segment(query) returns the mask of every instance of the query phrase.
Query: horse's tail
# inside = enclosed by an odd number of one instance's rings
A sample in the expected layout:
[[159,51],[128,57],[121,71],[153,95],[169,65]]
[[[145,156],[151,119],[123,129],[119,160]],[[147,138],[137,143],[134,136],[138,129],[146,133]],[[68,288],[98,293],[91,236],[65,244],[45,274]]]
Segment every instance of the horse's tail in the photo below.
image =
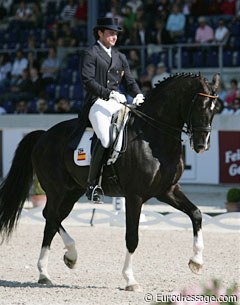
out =
[[33,167],[32,162],[31,155],[33,148],[37,141],[44,132],[43,130],[38,130],[30,133],[25,136],[20,142],[15,152],[11,167],[7,176],[3,181],[0,186],[0,232],[3,242],[6,237],[8,239],[16,225],[21,212],[25,201],[28,196],[29,192],[33,179]]

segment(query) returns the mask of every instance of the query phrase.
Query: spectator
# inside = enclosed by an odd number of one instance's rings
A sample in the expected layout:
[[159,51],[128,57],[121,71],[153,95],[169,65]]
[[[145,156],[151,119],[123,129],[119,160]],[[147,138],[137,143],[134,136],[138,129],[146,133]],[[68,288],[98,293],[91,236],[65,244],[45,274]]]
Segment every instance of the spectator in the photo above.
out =
[[208,25],[207,25],[205,17],[202,16],[198,18],[199,25],[196,30],[195,37],[195,42],[198,43],[209,43],[213,41],[214,39],[214,33],[213,28]]
[[160,20],[163,20],[165,23],[167,20],[167,18],[169,14],[170,10],[170,5],[168,0],[159,0],[158,6],[157,9],[157,14]]
[[65,98],[61,98],[63,97],[59,98],[55,105],[54,109],[54,113],[63,114],[69,114],[74,112],[72,111],[69,99]]
[[74,21],[75,25],[85,25],[87,22],[88,10],[87,1],[85,0],[79,0],[76,9],[74,19],[75,19]]
[[10,16],[10,13],[12,8],[13,0],[0,0],[0,20],[4,19],[5,17]]
[[[158,16],[156,16],[156,15],[158,11],[157,1],[152,0],[148,0],[143,2],[143,6],[141,8],[143,12],[143,16],[144,20],[148,26],[149,29],[155,28],[154,27],[155,20],[159,20]],[[154,15],[154,19],[153,17]]]
[[49,30],[46,40],[47,45],[49,48],[52,47],[56,47],[58,43],[58,41],[61,35],[60,30],[60,24],[56,22],[52,24]]
[[237,98],[233,100],[232,105],[231,105],[233,110],[233,114],[238,115],[240,115],[240,98]]
[[173,4],[171,12],[167,19],[166,28],[167,32],[168,31],[173,42],[177,41],[177,39],[183,37],[185,29],[186,19],[185,15],[181,12],[180,6],[176,4]]
[[48,102],[47,103],[46,99],[43,98],[39,98],[36,103],[36,112],[34,113],[41,114],[50,113]]
[[13,85],[17,83],[17,82],[20,78],[22,74],[23,70],[27,68],[28,62],[27,58],[25,58],[22,50],[20,49],[19,48],[16,52],[15,58],[13,62],[11,73],[11,84]]
[[135,21],[139,22],[143,22],[141,23],[145,22],[145,24],[148,28],[149,26],[150,25],[146,23],[145,18],[145,13],[142,6],[141,5],[138,9],[137,7],[136,13],[136,17]]
[[227,27],[225,26],[225,22],[223,18],[221,18],[220,20],[219,18],[218,27],[216,29],[214,34],[215,42],[220,43],[224,43],[225,45],[229,37],[229,31]]
[[138,81],[139,80],[141,65],[139,54],[137,50],[135,49],[129,51],[128,61],[130,68],[132,74],[135,79],[136,80]]
[[27,54],[28,65],[27,67],[30,72],[31,67],[32,68],[37,68],[39,71],[40,67],[40,64],[37,58],[37,54],[33,51],[29,51]]
[[78,2],[75,13],[74,20],[74,26],[83,25],[85,25],[87,22],[88,12],[88,8],[87,1],[85,0],[78,0]]
[[148,64],[145,71],[140,77],[140,83],[142,86],[144,82],[145,84],[147,81],[151,83],[152,79],[155,74],[156,69],[154,65],[152,64]]
[[235,98],[231,104],[226,107],[225,107],[221,113],[221,114],[228,115],[232,115],[232,114],[236,115],[240,115],[240,100],[239,98]]
[[44,60],[42,63],[41,68],[42,77],[46,85],[56,82],[60,66],[60,62],[56,54],[56,50],[54,47],[50,47],[48,50],[48,56]]
[[228,105],[232,104],[233,101],[239,96],[238,83],[237,79],[231,79],[230,82],[230,88],[227,93],[227,95],[225,99],[225,101],[227,104]]
[[166,44],[170,44],[172,41],[170,37],[169,32],[166,30],[164,21],[162,20],[157,19],[155,22],[155,27],[152,29],[151,34],[151,42],[148,46],[147,50],[148,56],[151,56],[152,53],[161,52],[162,50],[162,45]]
[[32,20],[32,10],[30,6],[27,6],[27,5],[24,0],[21,0],[18,5],[13,21],[13,23],[10,23],[9,28],[13,28],[13,27],[18,30],[23,30],[27,29],[33,25]]
[[114,6],[112,6],[110,11],[105,14],[105,17],[108,18],[117,18],[120,26],[123,26],[123,22],[124,18],[119,14],[117,8]]
[[225,100],[227,95],[227,92],[225,84],[223,81],[221,81],[217,90],[217,93],[219,98],[223,103],[224,104],[225,104]]
[[183,14],[187,17],[191,15],[191,6],[192,0],[184,0],[182,6],[182,10]]
[[0,103],[0,115],[6,114],[7,112],[3,105],[2,104],[1,100]]
[[39,74],[39,70],[35,67],[31,67],[29,71],[30,73],[30,78],[32,83],[31,87],[31,91],[33,92],[34,97],[46,96],[45,87],[44,81],[43,80]]
[[32,5],[32,15],[31,19],[34,27],[37,28],[41,28],[43,23],[43,13],[41,7],[40,1],[38,2],[33,2]]
[[10,58],[8,53],[1,53],[0,56],[0,95],[4,93],[10,85],[10,77],[12,66],[12,62],[11,64]]
[[131,32],[136,18],[136,14],[135,14],[130,6],[126,5],[123,9],[123,26],[127,33],[128,36]]
[[208,14],[208,8],[209,4],[208,1],[204,0],[192,0],[191,7],[190,11],[192,16],[196,17],[199,16],[204,16]]
[[146,97],[147,95],[152,89],[151,81],[147,80],[148,81],[144,81],[141,85],[141,90],[142,94]]
[[30,34],[27,39],[27,49],[35,50],[37,47],[36,39],[34,35],[32,34]]
[[210,15],[221,15],[220,4],[221,1],[217,0],[210,0],[209,3],[208,10],[207,14]]
[[17,101],[15,107],[14,114],[27,114],[29,112],[28,109],[28,105],[26,101],[24,100],[19,100],[21,101]]
[[128,44],[133,45],[145,45],[150,43],[151,41],[151,37],[150,33],[146,28],[145,22],[140,21],[136,21],[134,24],[129,36],[130,39],[129,40]]
[[60,36],[59,34],[58,43],[57,45],[63,47],[77,47],[79,42],[77,37],[74,32],[72,28],[71,28],[69,23],[63,23],[62,26],[62,30]]
[[221,12],[223,15],[234,16],[236,13],[236,0],[224,0],[226,1],[222,1],[221,5],[220,3],[220,8]]
[[156,74],[155,75],[152,79],[151,84],[152,82],[152,87],[154,88],[157,83],[162,81],[166,78],[170,76],[170,75],[167,71],[167,69],[164,63],[163,62],[159,62],[157,66]]
[[67,0],[67,2],[63,8],[60,14],[60,20],[64,22],[68,22],[72,25],[73,22],[74,24],[74,18],[76,13],[76,9],[77,7],[73,0]]
[[142,6],[142,1],[140,0],[131,0],[127,2],[127,5],[132,8],[133,13],[136,13],[137,9]]
[[22,71],[22,75],[15,84],[11,86],[9,92],[2,94],[0,98],[3,102],[10,100],[10,101],[15,102],[21,100],[21,99],[28,100],[32,99],[34,95],[32,89],[32,84],[31,80],[29,76],[28,70],[27,68]]

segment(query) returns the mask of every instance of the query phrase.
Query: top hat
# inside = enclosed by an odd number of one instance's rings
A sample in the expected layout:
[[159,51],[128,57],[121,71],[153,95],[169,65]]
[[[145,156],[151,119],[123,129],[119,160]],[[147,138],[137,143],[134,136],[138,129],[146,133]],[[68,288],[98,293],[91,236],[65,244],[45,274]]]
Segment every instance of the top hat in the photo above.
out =
[[98,18],[97,20],[97,24],[94,28],[93,30],[95,30],[103,28],[112,30],[117,31],[122,31],[122,29],[123,28],[119,27],[118,23],[118,19],[116,18]]

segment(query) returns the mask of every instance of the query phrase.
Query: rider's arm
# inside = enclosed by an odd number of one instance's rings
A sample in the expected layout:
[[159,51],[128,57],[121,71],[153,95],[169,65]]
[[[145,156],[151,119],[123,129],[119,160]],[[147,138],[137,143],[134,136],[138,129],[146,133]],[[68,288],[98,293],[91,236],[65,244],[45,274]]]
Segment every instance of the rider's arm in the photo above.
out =
[[[103,86],[100,83],[97,79],[96,75],[97,59],[97,55],[95,54],[90,50],[86,50],[82,61],[82,68],[81,72],[82,80],[85,90],[90,93],[97,98],[99,97],[103,99],[108,99],[111,91],[110,89]],[[104,69],[102,69],[102,73],[105,73]]]
[[127,60],[125,55],[121,53],[121,59],[123,67],[124,73],[122,81],[126,91],[130,96],[135,97],[136,95],[141,93],[141,91],[137,83],[132,74]]

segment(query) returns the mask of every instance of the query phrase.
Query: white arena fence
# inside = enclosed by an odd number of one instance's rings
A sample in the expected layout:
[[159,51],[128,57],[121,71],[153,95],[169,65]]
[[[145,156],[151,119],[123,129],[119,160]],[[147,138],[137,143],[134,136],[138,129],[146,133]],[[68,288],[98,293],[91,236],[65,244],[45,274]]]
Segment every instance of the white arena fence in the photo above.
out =
[[[97,226],[99,225],[125,227],[125,212],[122,210],[114,210],[110,211],[103,208],[92,208],[74,209],[64,222],[71,225],[88,226]],[[158,212],[143,210],[140,219],[140,227],[156,227],[162,226],[170,228],[192,229],[192,225],[188,216],[181,212],[171,212],[164,215]],[[234,212],[232,213],[225,213],[215,216],[210,216],[206,214],[203,214],[203,227],[205,228],[211,225],[218,228],[228,230],[232,230],[236,231],[240,230],[240,212]],[[26,220],[35,223],[44,223],[45,221],[42,215],[42,207],[30,209],[23,209],[21,215],[21,222]]]

